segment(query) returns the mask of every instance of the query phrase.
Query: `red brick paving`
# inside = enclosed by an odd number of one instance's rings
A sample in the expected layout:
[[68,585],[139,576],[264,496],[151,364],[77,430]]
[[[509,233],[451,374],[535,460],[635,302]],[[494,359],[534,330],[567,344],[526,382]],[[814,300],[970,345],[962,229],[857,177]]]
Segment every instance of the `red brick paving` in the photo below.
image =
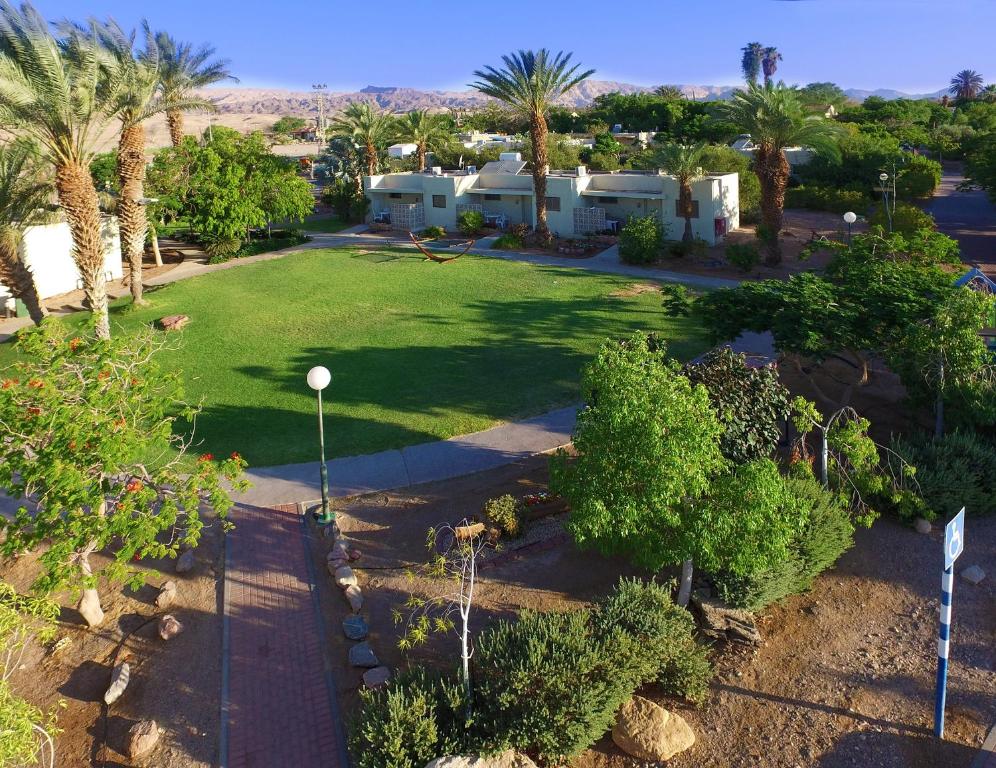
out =
[[324,628],[314,600],[305,529],[294,505],[271,508],[240,506],[231,513],[235,528],[229,535],[226,566],[225,605],[227,652],[223,679],[222,768],[348,768],[334,701],[335,697],[325,653]]

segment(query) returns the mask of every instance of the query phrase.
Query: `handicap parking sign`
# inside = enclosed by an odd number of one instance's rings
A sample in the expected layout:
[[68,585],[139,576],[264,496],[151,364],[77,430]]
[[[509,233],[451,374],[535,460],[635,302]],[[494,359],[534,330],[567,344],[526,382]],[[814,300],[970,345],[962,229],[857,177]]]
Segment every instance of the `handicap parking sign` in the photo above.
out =
[[945,532],[944,555],[944,566],[946,570],[951,568],[954,562],[962,552],[964,548],[964,524],[965,508],[963,507],[955,517],[946,525]]

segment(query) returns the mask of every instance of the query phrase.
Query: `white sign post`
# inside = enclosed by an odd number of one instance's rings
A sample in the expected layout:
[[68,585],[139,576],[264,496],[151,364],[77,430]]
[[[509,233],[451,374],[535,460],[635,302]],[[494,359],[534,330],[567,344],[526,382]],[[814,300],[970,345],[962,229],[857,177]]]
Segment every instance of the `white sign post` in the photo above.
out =
[[964,525],[965,507],[946,525],[944,547],[944,569],[942,573],[942,583],[938,648],[938,661],[935,706],[935,736],[943,738],[947,672],[949,650],[953,584],[953,564],[964,549]]

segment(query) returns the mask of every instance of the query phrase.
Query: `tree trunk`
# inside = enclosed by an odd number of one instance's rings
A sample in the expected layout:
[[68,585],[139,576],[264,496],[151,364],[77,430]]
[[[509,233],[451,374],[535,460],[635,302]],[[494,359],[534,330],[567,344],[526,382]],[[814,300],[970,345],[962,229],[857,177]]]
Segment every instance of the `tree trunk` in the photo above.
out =
[[162,267],[163,263],[159,247],[157,233],[155,225],[150,223],[149,226],[149,237],[154,255],[156,267]]
[[365,152],[367,166],[368,176],[372,176],[375,175],[377,168],[377,151],[375,145],[371,143],[366,143]]
[[417,163],[419,172],[424,172],[426,167],[427,148],[425,144],[419,144],[417,148]]
[[678,605],[682,607],[687,607],[690,600],[691,594],[693,571],[693,560],[689,558],[683,561],[679,590],[677,600]]
[[176,110],[169,110],[166,114],[172,146],[177,147],[181,144],[184,134],[184,121],[183,112]]
[[828,442],[828,434],[829,426],[825,427],[819,427],[820,433],[820,464],[819,468],[820,474],[820,481],[824,488],[828,488],[829,481],[828,472],[828,461],[829,457]]
[[754,168],[761,187],[761,199],[760,203],[762,224],[765,232],[767,256],[766,260],[769,265],[781,264],[782,257],[779,240],[779,234],[783,226],[783,217],[785,193],[790,175],[790,168],[783,151],[762,143],[756,154]]
[[530,123],[530,136],[533,153],[532,172],[535,200],[537,238],[542,245],[549,245],[552,240],[547,221],[546,189],[548,157],[547,144],[547,125],[544,115],[540,113],[534,113]]
[[144,196],[145,158],[145,132],[141,122],[124,126],[120,134],[118,157],[118,170],[121,189],[118,204],[118,214],[122,255],[128,264],[130,272],[130,288],[133,303],[144,306],[142,276],[144,251],[147,228],[146,210],[141,201]]
[[49,313],[39,297],[32,272],[22,260],[19,253],[19,234],[11,229],[0,234],[0,281],[9,291],[15,299],[19,299],[24,303],[33,322],[38,325]]
[[58,197],[71,231],[73,242],[73,257],[81,277],[83,288],[90,310],[94,317],[95,331],[98,338],[109,339],[110,335],[103,241],[101,229],[101,218],[97,193],[89,170],[86,166],[74,164],[64,164],[57,167],[55,180]]
[[687,243],[692,242],[694,238],[691,219],[693,212],[692,190],[688,180],[683,179],[680,181],[679,196],[679,208],[684,219],[684,230],[682,240]]

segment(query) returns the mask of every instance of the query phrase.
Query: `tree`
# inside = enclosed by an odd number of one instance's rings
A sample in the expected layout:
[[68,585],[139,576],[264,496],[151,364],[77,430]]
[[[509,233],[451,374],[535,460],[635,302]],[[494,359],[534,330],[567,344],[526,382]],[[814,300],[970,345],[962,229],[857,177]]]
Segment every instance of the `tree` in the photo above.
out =
[[742,48],[741,69],[746,83],[750,86],[756,85],[761,71],[761,65],[764,54],[764,47],[758,42],[751,42]]
[[535,51],[522,50],[502,57],[504,68],[500,69],[488,66],[473,73],[478,80],[471,84],[475,89],[504,103],[529,122],[529,136],[534,155],[531,163],[536,211],[536,230],[541,243],[550,243],[551,236],[547,222],[546,181],[548,163],[546,114],[553,101],[562,96],[592,75],[594,70],[579,71],[580,64],[571,65],[572,53],[559,52],[553,56],[546,48]]
[[[154,34],[155,45],[159,58],[160,97],[165,105],[171,140],[174,147],[179,146],[184,134],[183,114],[194,100],[194,90],[228,80],[239,82],[228,70],[229,61],[224,59],[213,59],[215,48],[205,45],[195,48],[190,43],[180,42],[164,31],[159,31]],[[212,104],[199,101],[197,109],[214,109]]]
[[782,54],[774,47],[765,47],[763,51],[762,61],[761,61],[763,72],[765,86],[770,85],[778,66],[778,62],[782,60]]
[[417,171],[424,171],[426,166],[426,158],[428,151],[434,148],[437,144],[444,143],[449,139],[450,134],[446,126],[446,118],[442,115],[429,113],[424,110],[412,110],[400,122],[400,139],[416,144]]
[[838,127],[820,116],[807,116],[796,91],[782,85],[774,86],[769,84],[762,87],[750,86],[746,89],[735,92],[731,100],[719,107],[720,112],[743,133],[749,133],[758,147],[754,161],[754,171],[761,185],[761,217],[768,254],[768,262],[774,265],[781,262],[779,234],[782,229],[785,191],[788,185],[790,170],[784,151],[787,147],[799,145],[812,148],[823,153],[836,154],[837,150],[835,140],[839,132]]
[[27,3],[16,9],[8,0],[0,0],[0,124],[35,139],[54,168],[55,184],[60,205],[72,232],[74,261],[79,272],[87,303],[95,318],[95,332],[99,338],[110,338],[101,216],[97,194],[89,168],[98,135],[113,116],[116,73],[114,60],[93,40],[80,37],[64,41],[57,41],[49,31],[46,21]]
[[833,82],[814,82],[808,84],[799,90],[800,96],[806,105],[817,106],[824,109],[828,106],[841,107],[847,102],[847,94]]
[[392,117],[376,108],[371,103],[363,101],[350,104],[343,112],[332,121],[331,126],[334,133],[339,136],[350,140],[359,145],[364,157],[366,175],[374,175],[378,172],[380,154],[396,136],[396,125]]
[[695,214],[691,183],[702,175],[701,163],[705,144],[699,143],[694,145],[666,144],[658,151],[661,168],[669,174],[675,177],[679,185],[678,210],[685,221],[682,240],[689,243],[693,241],[692,219]]
[[984,80],[981,74],[972,69],[966,69],[959,72],[951,79],[948,91],[959,99],[968,101],[976,98],[984,84]]
[[978,95],[978,98],[985,103],[992,104],[996,104],[996,84],[989,84],[982,88]]
[[684,95],[680,87],[673,85],[661,85],[654,89],[654,95],[663,100],[684,100]]
[[305,128],[308,122],[303,118],[294,116],[282,116],[272,126],[271,131],[275,134],[281,134],[286,135]]
[[582,374],[582,394],[586,407],[579,413],[573,439],[576,459],[561,451],[551,460],[551,489],[567,497],[572,507],[569,529],[580,546],[593,547],[606,554],[623,554],[637,565],[653,570],[683,562],[682,595],[686,602],[691,580],[692,560],[704,554],[709,545],[693,522],[714,478],[726,467],[719,445],[723,431],[703,386],[691,384],[662,348],[651,350],[646,336],[638,333],[623,343],[607,342]]
[[24,228],[44,222],[51,195],[51,183],[44,175],[33,146],[26,141],[16,141],[0,147],[0,281],[16,299],[20,299],[25,305],[33,322],[39,324],[49,314],[39,296],[32,272],[22,259],[21,245]]
[[[581,151],[576,142],[571,141],[569,136],[559,134],[547,133],[546,164],[552,169],[574,169],[581,163]],[[527,137],[520,147],[524,159],[532,164],[535,156],[532,140]]]
[[[181,418],[191,424],[199,410],[184,403],[178,373],[162,373],[154,359],[164,344],[164,336],[149,329],[136,336],[110,340],[72,337],[63,324],[46,323],[20,334],[15,345],[22,359],[4,371],[0,390],[0,424],[6,437],[0,444],[0,488],[13,498],[28,500],[13,517],[0,519],[0,554],[9,558],[48,544],[39,559],[41,570],[34,587],[43,595],[66,588],[82,593],[80,611],[92,626],[103,620],[97,586],[101,577],[141,583],[142,575],[129,567],[134,559],[176,557],[180,546],[196,546],[204,525],[201,508],[210,509],[223,520],[233,504],[222,482],[237,490],[247,487],[240,477],[246,463],[236,454],[219,462],[206,453],[191,467],[185,460],[193,437],[173,433]],[[111,558],[99,571],[90,556],[106,549]]]

